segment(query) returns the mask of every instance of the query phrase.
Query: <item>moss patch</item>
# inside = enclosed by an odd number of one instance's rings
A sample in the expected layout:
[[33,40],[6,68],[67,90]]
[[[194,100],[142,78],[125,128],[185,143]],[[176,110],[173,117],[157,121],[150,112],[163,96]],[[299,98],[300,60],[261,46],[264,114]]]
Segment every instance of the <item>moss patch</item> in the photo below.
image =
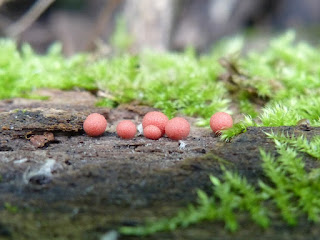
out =
[[[123,54],[104,59],[94,59],[89,54],[80,54],[68,59],[62,57],[59,45],[53,45],[46,56],[36,55],[29,46],[25,44],[19,52],[14,42],[7,40],[0,40],[0,98],[33,97],[32,90],[39,88],[56,88],[63,89],[80,88],[103,93],[98,105],[111,107],[134,101],[158,108],[171,117],[178,113],[198,117],[200,125],[208,125],[209,118],[215,111],[225,111],[245,114],[244,119],[222,134],[222,139],[229,140],[236,135],[245,131],[249,126],[292,126],[302,119],[308,119],[311,126],[320,126],[319,116],[320,58],[319,49],[302,42],[296,43],[294,33],[289,32],[270,41],[270,46],[262,52],[252,51],[241,57],[242,38],[235,38],[218,45],[208,55],[198,56],[189,48],[183,53],[158,53],[146,51],[136,55]],[[319,139],[315,138],[311,140],[300,138],[268,134],[274,141],[278,155],[273,155],[262,149],[260,156],[265,179],[261,179],[256,186],[236,173],[222,167],[224,173],[222,178],[211,177],[213,188],[212,193],[198,192],[199,199],[198,204],[183,210],[175,217],[150,223],[141,227],[124,227],[119,230],[125,234],[147,235],[159,231],[184,227],[202,220],[222,220],[228,230],[235,231],[238,227],[237,213],[246,212],[255,223],[263,227],[268,227],[276,211],[288,225],[296,225],[300,216],[306,216],[310,222],[318,222],[320,217],[319,168],[305,170],[304,153],[318,159]],[[274,211],[265,210],[269,205]]]
[[279,134],[267,133],[268,137],[274,139],[277,152],[277,157],[271,154],[262,149],[260,151],[260,157],[262,161],[263,179],[255,179],[256,184],[249,183],[246,178],[241,176],[233,171],[227,170],[222,164],[221,168],[223,172],[221,179],[214,176],[209,176],[213,186],[211,195],[201,190],[198,191],[198,203],[180,211],[177,215],[169,219],[163,219],[156,221],[150,222],[143,226],[133,227],[120,227],[120,233],[128,235],[137,235],[142,236],[152,234],[159,231],[171,231],[179,227],[186,227],[192,224],[207,220],[216,221],[223,221],[227,230],[236,231],[239,227],[238,223],[239,219],[238,216],[245,212],[252,221],[263,228],[267,228],[274,219],[280,216],[288,225],[296,225],[301,217],[306,217],[311,222],[319,223],[320,217],[320,197],[319,178],[320,168],[315,168],[309,171],[305,170],[305,165],[302,152],[318,159],[319,138],[315,137],[308,142],[304,137],[292,138]]

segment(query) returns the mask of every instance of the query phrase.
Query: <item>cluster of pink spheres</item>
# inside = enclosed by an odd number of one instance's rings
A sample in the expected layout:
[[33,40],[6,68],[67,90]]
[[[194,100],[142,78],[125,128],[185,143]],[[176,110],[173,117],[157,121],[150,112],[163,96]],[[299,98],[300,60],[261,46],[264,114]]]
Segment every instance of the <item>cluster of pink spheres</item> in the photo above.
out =
[[[170,120],[169,120],[167,116],[161,112],[153,111],[148,113],[143,117],[142,124],[144,136],[149,139],[156,140],[160,139],[165,133],[171,140],[181,140],[187,138],[190,132],[190,125],[187,120],[181,117],[176,117]],[[88,136],[95,137],[102,135],[105,131],[107,124],[105,117],[100,114],[96,113],[91,113],[86,119],[83,124],[84,130]],[[222,112],[216,112],[210,119],[210,126],[212,130],[216,135],[220,134],[222,130],[232,127],[233,121],[230,115],[226,113]],[[134,138],[137,132],[136,125],[132,121],[128,120],[124,120],[119,122],[116,128],[116,131],[119,137],[123,139],[130,139]]]

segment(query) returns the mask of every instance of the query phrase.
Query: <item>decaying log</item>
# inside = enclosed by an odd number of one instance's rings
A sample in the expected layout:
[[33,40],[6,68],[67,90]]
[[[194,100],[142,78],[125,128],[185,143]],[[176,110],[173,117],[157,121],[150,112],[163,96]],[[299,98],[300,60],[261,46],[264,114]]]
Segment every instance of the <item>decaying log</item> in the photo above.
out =
[[[53,239],[58,236],[65,240],[67,235],[74,239],[86,236],[90,239],[96,239],[104,233],[123,225],[134,225],[141,224],[148,218],[171,216],[191,202],[195,202],[197,188],[209,192],[212,187],[208,175],[220,176],[220,164],[240,173],[253,183],[263,176],[259,148],[263,148],[271,153],[275,151],[273,142],[267,138],[264,132],[275,131],[298,135],[303,134],[309,138],[320,133],[320,128],[309,128],[307,132],[298,127],[262,128],[251,128],[228,143],[222,142],[207,128],[198,128],[193,125],[190,136],[182,142],[174,141],[164,137],[156,141],[147,139],[140,135],[131,140],[122,140],[115,134],[115,126],[122,118],[130,119],[139,124],[143,116],[151,108],[139,106],[122,106],[116,109],[95,108],[91,106],[71,104],[55,104],[51,99],[50,108],[47,101],[29,103],[24,103],[21,108],[14,104],[1,104],[0,123],[0,200],[6,207],[0,209],[0,238],[4,235],[17,239],[27,236],[34,239]],[[319,228],[314,225],[305,224],[294,228],[288,228],[281,222],[275,222],[271,228],[264,232],[246,220],[241,223],[249,226],[238,232],[238,239],[246,239],[259,234],[260,239],[279,238],[286,236],[295,236],[305,237],[302,233],[307,231],[313,235],[319,234]],[[205,223],[191,227],[187,230],[178,230],[172,233],[159,233],[149,239],[171,239],[175,237],[183,239],[195,239],[195,234],[201,239],[212,239],[219,238],[232,239],[233,235],[225,231],[221,224]],[[105,114],[109,124],[105,134],[97,138],[91,138],[85,135],[82,129],[82,123],[87,114],[94,111]],[[43,134],[54,133],[54,140],[39,148],[31,143],[26,134]],[[306,157],[306,167],[310,169],[319,165],[314,159]],[[35,232],[33,227],[36,223],[41,225]],[[193,118],[187,118],[193,124]]]

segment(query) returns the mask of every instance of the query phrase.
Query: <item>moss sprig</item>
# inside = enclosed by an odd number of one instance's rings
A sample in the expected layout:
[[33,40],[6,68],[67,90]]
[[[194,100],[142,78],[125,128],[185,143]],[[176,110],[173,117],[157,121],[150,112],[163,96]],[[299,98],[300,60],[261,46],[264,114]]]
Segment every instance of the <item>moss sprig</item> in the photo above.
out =
[[283,144],[287,144],[297,149],[301,152],[303,152],[317,159],[320,159],[320,136],[315,136],[309,141],[307,140],[305,136],[301,135],[302,136],[287,135],[283,133],[279,133],[269,132],[271,133],[266,133],[267,136],[272,139],[276,142],[276,146],[280,146]]
[[[246,213],[251,217],[253,222],[264,228],[270,227],[272,218],[280,216],[288,225],[296,225],[301,217],[306,217],[311,222],[320,222],[320,187],[319,183],[320,173],[320,168],[315,168],[307,172],[301,153],[310,152],[305,149],[305,139],[301,138],[294,139],[288,136],[267,133],[267,136],[274,139],[275,145],[277,152],[277,156],[271,154],[262,149],[260,151],[264,179],[257,180],[257,184],[253,185],[245,178],[236,173],[229,170],[222,166],[223,174],[221,179],[214,176],[209,177],[213,186],[211,194],[200,190],[198,192],[198,203],[180,211],[177,215],[171,218],[148,223],[144,226],[132,227],[121,227],[119,231],[123,234],[144,236],[152,234],[159,231],[171,231],[179,227],[185,227],[206,220],[214,221],[219,220],[224,222],[227,230],[235,231],[239,228],[237,215],[241,212]],[[312,147],[319,146],[319,138],[314,138],[309,143]]]

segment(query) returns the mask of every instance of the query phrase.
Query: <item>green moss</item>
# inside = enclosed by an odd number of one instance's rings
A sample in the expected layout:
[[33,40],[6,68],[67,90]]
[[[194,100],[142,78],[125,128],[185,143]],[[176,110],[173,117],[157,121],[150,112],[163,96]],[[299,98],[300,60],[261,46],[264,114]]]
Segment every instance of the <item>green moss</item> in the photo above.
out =
[[224,141],[228,141],[227,142],[231,140],[231,138],[246,131],[247,127],[244,123],[240,122],[235,124],[234,123],[233,127],[222,131],[221,139]]
[[5,202],[4,204],[4,208],[9,212],[13,214],[17,213],[19,210],[17,206],[15,206],[8,202]]
[[159,108],[171,117],[178,112],[204,119],[207,125],[208,119],[214,112],[227,110],[230,100],[226,95],[226,90],[221,82],[217,81],[218,75],[223,71],[218,62],[218,57],[215,53],[209,56],[197,57],[192,49],[182,53],[159,53],[147,51],[135,56],[125,54],[117,55],[109,59],[92,60],[91,55],[79,54],[67,59],[61,56],[61,45],[53,45],[45,56],[36,55],[28,45],[24,45],[20,52],[16,47],[15,43],[9,40],[1,40],[0,59],[0,76],[2,80],[0,84],[0,98],[25,97],[34,97],[31,91],[40,88],[55,88],[64,89],[81,88],[91,90],[100,90],[106,92],[111,98],[99,101],[98,106],[116,106],[122,103],[127,103],[133,100]]
[[95,105],[95,106],[100,107],[105,107],[114,108],[118,106],[118,103],[111,99],[105,98],[98,100]]
[[7,40],[0,40],[0,71],[1,83],[0,98],[25,97],[32,97],[31,91],[37,88],[51,88],[70,89],[76,86],[82,88],[90,89],[95,88],[94,80],[88,78],[85,71],[86,61],[86,57],[81,54],[69,59],[65,59],[60,52],[61,48],[60,45],[54,45],[49,49],[48,54],[44,56],[40,56],[34,53],[28,44],[22,46],[21,52],[18,51],[14,42]]
[[240,112],[244,113],[245,114],[249,115],[254,118],[258,116],[258,114],[257,112],[254,108],[253,104],[251,103],[249,99],[245,98],[241,99],[239,99],[239,106]]
[[209,62],[208,59],[199,59],[193,54],[186,53],[183,55],[175,53],[161,53],[145,52],[140,60],[140,70],[138,78],[140,79],[142,91],[141,99],[144,103],[152,105],[162,110],[171,117],[175,115],[178,111],[187,115],[196,116],[208,119],[215,111],[222,110],[226,110],[228,101],[224,96],[226,91],[222,84],[217,81],[217,74],[221,69],[218,64]]
[[[23,45],[20,52],[13,41],[1,39],[0,44],[0,98],[24,97],[35,98],[32,90],[39,88],[55,88],[64,89],[81,88],[91,90],[99,90],[105,92],[108,98],[99,100],[97,106],[115,107],[122,103],[127,103],[134,101],[158,108],[170,117],[180,113],[198,118],[198,126],[208,126],[211,115],[218,111],[229,111],[237,105],[238,111],[251,117],[256,126],[272,126],[295,125],[300,119],[308,118],[313,126],[320,126],[319,111],[320,98],[317,90],[320,85],[319,49],[302,42],[296,43],[294,33],[289,32],[272,40],[268,48],[259,52],[253,50],[242,56],[239,54],[243,45],[243,38],[239,37],[223,41],[214,48],[209,54],[197,56],[191,47],[182,53],[162,53],[151,51],[145,51],[136,55],[125,54],[123,50],[129,48],[129,43],[124,44],[121,39],[127,34],[125,28],[124,21],[120,19],[112,40],[117,51],[122,53],[107,59],[94,59],[88,54],[79,54],[69,58],[64,58],[61,53],[61,47],[58,43],[51,47],[46,55],[36,55],[28,45]],[[248,122],[243,121],[222,135],[222,139],[229,139],[242,132],[246,127],[251,126]],[[224,69],[219,62],[220,57],[224,57]],[[223,73],[227,74],[227,78],[221,77]]]
[[221,139],[224,141],[230,141],[233,137],[246,131],[248,127],[257,126],[259,125],[255,123],[255,122],[250,115],[246,115],[243,121],[233,124],[234,125],[230,128],[222,131]]
[[[229,111],[238,105],[237,111],[246,115],[243,121],[234,124],[233,128],[223,131],[222,140],[229,140],[234,136],[243,132],[250,126],[292,126],[302,119],[309,119],[312,126],[320,126],[320,99],[318,90],[320,86],[320,49],[301,42],[295,42],[294,32],[289,32],[272,40],[268,48],[262,51],[251,51],[244,55],[240,54],[243,44],[243,38],[239,37],[222,41],[207,55],[197,56],[191,48],[182,53],[162,53],[147,51],[134,55],[123,53],[131,44],[126,38],[124,23],[119,20],[117,30],[112,40],[118,54],[108,59],[94,59],[88,54],[79,54],[69,58],[64,58],[61,53],[61,47],[58,43],[51,47],[46,55],[38,55],[27,45],[23,45],[20,52],[13,41],[4,39],[0,40],[0,98],[27,97],[37,97],[31,92],[38,88],[55,88],[64,89],[81,88],[89,90],[99,90],[105,93],[107,97],[96,102],[98,106],[115,107],[120,104],[135,101],[158,108],[171,117],[178,113],[197,117],[199,125],[208,126],[210,116],[217,111]],[[184,227],[202,220],[219,220],[225,222],[226,227],[234,232],[238,227],[237,212],[247,212],[254,222],[263,227],[267,227],[273,214],[266,211],[266,205],[271,204],[271,209],[277,209],[288,224],[296,224],[300,216],[306,215],[310,221],[318,222],[320,211],[318,175],[320,171],[317,167],[309,172],[305,171],[301,152],[319,160],[320,141],[317,137],[309,141],[301,137],[268,134],[276,143],[278,155],[274,157],[261,149],[261,157],[266,178],[255,187],[235,173],[225,170],[222,179],[210,177],[214,187],[211,194],[198,191],[199,200],[198,205],[187,208],[171,219],[166,219],[135,228],[121,228],[121,233],[143,235],[164,230],[171,230],[181,226]],[[223,67],[218,63],[222,56],[230,64]],[[224,73],[228,75],[224,78],[220,75]],[[9,204],[6,208],[11,209]]]
[[317,136],[309,142],[309,147],[304,138],[292,138],[281,135],[267,134],[270,138],[274,139],[277,151],[277,157],[260,149],[264,178],[256,181],[258,184],[252,185],[243,177],[222,167],[223,175],[221,179],[211,176],[210,178],[213,185],[212,192],[208,194],[200,190],[198,192],[198,203],[180,211],[177,215],[169,219],[162,219],[158,221],[148,222],[145,226],[131,227],[124,227],[120,228],[120,233],[128,235],[148,235],[160,231],[168,231],[173,230],[179,227],[186,227],[190,225],[204,220],[219,221],[223,221],[227,229],[235,232],[238,228],[238,215],[243,212],[250,216],[253,222],[264,228],[269,226],[273,218],[279,216],[289,225],[296,225],[301,217],[307,217],[308,221],[313,222],[320,222],[320,188],[319,184],[320,168],[315,168],[310,171],[305,171],[305,163],[302,158],[301,152],[309,154],[314,157],[318,158],[318,150],[320,147],[320,142]]
[[119,54],[119,53],[123,53],[129,50],[132,44],[134,39],[133,38],[128,32],[128,31],[124,17],[118,17],[116,20],[116,27],[114,32],[111,38],[111,44],[115,51]]
[[266,133],[267,136],[275,141],[276,145],[279,146],[286,144],[298,149],[298,150],[307,154],[315,158],[320,160],[320,147],[319,149],[320,143],[320,136],[314,136],[309,142],[303,135],[298,137],[297,137],[293,135],[291,136],[283,134],[276,134],[272,132],[273,133]]
[[[296,149],[288,146],[288,143],[281,143],[276,140],[276,146],[280,155],[280,156],[276,158],[262,151],[261,152],[263,163],[263,168],[266,175],[271,180],[271,184],[264,183],[260,180],[260,186],[266,197],[268,199],[275,203],[280,211],[283,218],[288,224],[295,225],[298,221],[299,217],[306,215],[311,222],[319,222],[320,218],[320,200],[318,179],[320,168],[315,168],[308,172],[305,169],[305,163],[297,151],[302,149]],[[311,143],[316,144],[319,148],[319,141],[317,140]]]
[[[114,46],[120,54],[107,59],[99,59],[93,60],[92,56],[85,54],[79,54],[69,58],[64,58],[61,53],[61,47],[58,43],[51,47],[46,55],[36,55],[28,45],[23,45],[20,52],[13,41],[1,39],[0,44],[0,98],[25,97],[34,98],[32,90],[43,87],[64,89],[81,88],[91,90],[99,90],[105,92],[108,98],[99,100],[98,106],[114,107],[120,104],[135,101],[158,108],[171,117],[178,113],[198,117],[198,125],[208,126],[210,116],[216,111],[226,111],[231,113],[230,109],[238,105],[238,111],[249,116],[260,126],[271,126],[294,125],[302,118],[308,118],[314,126],[320,125],[319,118],[320,111],[318,107],[320,100],[317,89],[320,85],[319,49],[302,42],[296,43],[294,33],[289,32],[272,40],[268,48],[262,51],[249,51],[246,55],[240,56],[244,38],[238,37],[220,42],[209,54],[197,56],[191,47],[182,53],[160,53],[152,51],[145,51],[136,55],[125,54],[123,50],[128,48],[130,44],[122,41],[127,35],[125,28],[124,21],[120,19],[112,40]],[[244,129],[249,126],[245,122],[238,125],[228,132],[228,139],[241,132],[239,125]],[[224,57],[224,69],[219,62],[220,57]],[[222,73],[227,73],[228,78],[221,78]],[[258,105],[263,106],[259,111]]]
[[[300,120],[305,118],[310,120],[312,126],[319,126],[319,118],[320,112],[318,107],[320,102],[319,97],[318,90],[320,83],[320,67],[318,63],[320,59],[320,48],[312,46],[304,42],[295,42],[295,36],[294,32],[290,31],[285,34],[275,38],[270,42],[269,47],[262,51],[251,51],[245,56],[230,60],[236,63],[238,73],[231,73],[231,77],[236,81],[239,77],[255,88],[251,88],[249,92],[245,92],[245,88],[240,88],[239,91],[244,91],[239,97],[239,104],[240,112],[249,115],[258,123],[257,126],[290,126],[295,125]],[[258,115],[253,111],[252,102],[265,102]],[[256,95],[248,94],[251,90]],[[234,131],[235,136],[239,131]],[[228,138],[233,137],[228,134]],[[230,74],[230,70],[226,69]]]

